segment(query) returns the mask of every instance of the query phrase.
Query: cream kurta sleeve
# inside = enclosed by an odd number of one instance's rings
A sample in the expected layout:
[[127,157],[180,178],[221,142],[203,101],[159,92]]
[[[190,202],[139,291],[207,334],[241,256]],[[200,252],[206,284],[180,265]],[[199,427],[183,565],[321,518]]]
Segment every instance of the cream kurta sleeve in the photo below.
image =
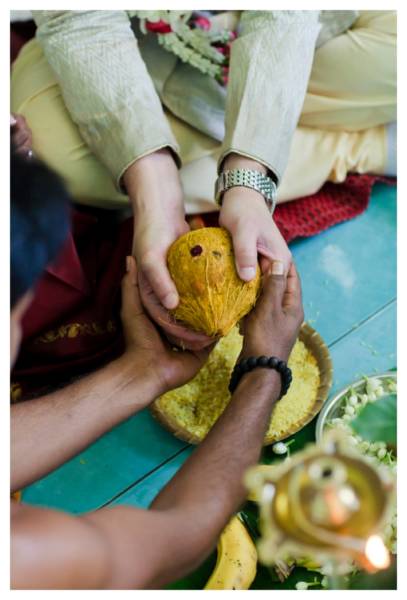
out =
[[233,152],[250,157],[266,165],[280,180],[286,167],[291,141],[303,104],[312,64],[316,40],[320,29],[318,11],[247,11],[242,14],[239,35],[232,45],[229,80],[227,93],[225,123],[226,130],[220,158],[218,163],[219,167],[226,155]]
[[107,167],[119,186],[121,177],[128,166],[138,158],[164,147],[170,147],[178,157],[178,146],[163,112],[161,103],[139,52],[137,41],[131,28],[129,17],[125,11],[32,11],[38,27],[37,36],[45,55],[59,82],[66,105],[74,122],[78,125],[81,135],[95,154]]

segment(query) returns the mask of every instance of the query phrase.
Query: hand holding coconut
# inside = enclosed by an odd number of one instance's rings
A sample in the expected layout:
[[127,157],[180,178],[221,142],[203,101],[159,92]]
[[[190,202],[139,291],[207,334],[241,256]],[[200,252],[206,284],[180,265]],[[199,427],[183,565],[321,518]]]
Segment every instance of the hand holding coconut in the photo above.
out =
[[[193,256],[188,254],[192,247],[180,257],[185,247],[184,236],[189,230],[185,220],[181,187],[177,168],[169,150],[165,149],[137,160],[125,173],[124,182],[131,198],[135,215],[134,254],[140,267],[139,279],[142,302],[152,319],[157,322],[173,344],[192,350],[198,350],[211,345],[219,336],[225,335],[238,320],[253,307],[259,288],[260,272],[258,264],[258,254],[262,271],[269,260],[281,260],[286,274],[291,262],[291,255],[286,244],[276,226],[261,195],[256,191],[241,187],[232,188],[225,193],[220,215],[220,223],[230,234],[230,251],[227,256],[221,252],[217,258],[215,246],[208,262],[208,253],[200,257],[199,251]],[[239,166],[266,170],[264,166],[250,159],[231,154],[225,160],[225,169]],[[208,280],[197,283],[203,276],[202,265],[208,265]],[[179,286],[183,286],[183,291],[188,297],[180,300]],[[183,273],[176,282],[177,269],[182,269]],[[229,285],[228,289],[219,290],[226,281]],[[178,255],[172,260],[170,256],[171,251]],[[162,181],[166,181],[165,193],[162,189]],[[204,237],[210,230],[204,229]],[[187,291],[189,280],[192,287]]]
[[140,374],[147,383],[152,399],[160,394],[185,383],[194,377],[203,365],[209,354],[209,349],[198,351],[174,352],[166,341],[162,337],[146,313],[141,302],[138,281],[137,266],[133,257],[127,257],[127,272],[122,281],[122,303],[121,316],[126,348],[123,358],[135,373]]
[[[237,272],[242,280],[250,281],[254,278],[258,255],[260,258],[260,264],[264,273],[263,257],[270,260],[278,260],[283,263],[285,275],[288,271],[292,260],[291,253],[270,213],[263,196],[258,191],[242,186],[235,186],[226,191],[223,195],[222,206],[220,211],[219,224],[228,230],[232,238]],[[245,169],[254,170],[267,176],[267,169],[263,164],[242,155],[231,153],[226,157],[222,170]]]
[[137,261],[142,302],[151,318],[161,327],[171,341],[176,345],[186,347],[191,350],[199,350],[212,344],[214,340],[176,323],[169,315],[168,310],[175,308],[179,301],[178,293],[167,267],[167,255],[169,246],[190,229],[185,219],[182,188],[177,167],[169,149],[162,149],[141,158],[133,163],[124,173],[123,181],[133,207],[134,219],[133,255]]
[[300,280],[293,262],[290,267],[287,278],[283,275],[284,267],[281,262],[276,261],[267,267],[264,277],[263,292],[254,310],[245,319],[243,327],[244,341],[240,359],[250,356],[275,355],[286,362],[298,336],[304,317]]
[[[155,313],[151,313],[152,301],[146,301],[151,315],[163,328],[167,335],[186,348],[195,349],[207,346],[228,333],[254,307],[261,288],[261,269],[256,263],[255,278],[246,282],[241,279],[236,271],[235,256],[231,236],[224,228],[209,227],[188,232],[173,243],[169,249],[167,261],[170,274],[178,290],[179,304],[169,312],[174,321],[168,321],[168,317],[157,304],[153,305]],[[148,293],[148,285],[142,274],[140,280],[142,301]],[[284,264],[278,261],[282,271],[281,284],[285,289]],[[271,264],[264,258],[264,266],[267,270]]]

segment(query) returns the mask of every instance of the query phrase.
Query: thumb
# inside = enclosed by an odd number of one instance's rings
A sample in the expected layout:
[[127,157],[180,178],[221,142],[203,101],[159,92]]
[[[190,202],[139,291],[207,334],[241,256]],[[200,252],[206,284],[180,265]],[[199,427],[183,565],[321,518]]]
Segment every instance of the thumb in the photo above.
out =
[[257,238],[255,234],[248,229],[244,229],[242,225],[239,225],[234,235],[232,235],[236,266],[237,271],[240,278],[245,281],[250,281],[256,276],[257,260]]
[[140,297],[139,290],[137,270],[137,266],[134,257],[130,256],[126,256],[126,273],[122,280],[122,316],[125,320],[128,317],[133,317],[139,314],[144,314],[144,312]]
[[158,298],[165,308],[169,310],[175,308],[179,301],[178,293],[174,283],[171,278],[166,263],[165,254],[157,255],[151,252],[149,252],[144,256],[140,265],[144,275],[145,275]]
[[268,267],[263,276],[263,290],[258,302],[260,311],[264,310],[267,314],[273,310],[281,310],[283,302],[285,288],[286,286],[286,279],[284,275],[284,264],[282,261],[274,260]]

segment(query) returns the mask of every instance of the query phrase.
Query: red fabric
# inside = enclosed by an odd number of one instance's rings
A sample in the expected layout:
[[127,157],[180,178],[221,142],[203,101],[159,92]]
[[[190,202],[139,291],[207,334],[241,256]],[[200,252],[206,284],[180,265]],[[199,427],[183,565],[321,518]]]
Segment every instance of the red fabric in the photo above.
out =
[[[41,390],[45,386],[54,386],[92,369],[119,355],[123,348],[119,316],[120,304],[120,282],[124,272],[126,255],[131,251],[132,219],[118,224],[112,223],[112,213],[98,209],[75,208],[73,212],[72,234],[57,262],[49,268],[37,286],[35,299],[24,319],[24,338],[18,362],[12,375],[12,381],[21,384],[24,393]],[[378,178],[366,175],[350,175],[344,184],[338,185],[327,183],[317,194],[278,206],[275,213],[275,219],[285,239],[289,242],[295,238],[312,236],[338,223],[355,217],[367,208],[372,187]],[[218,212],[190,218],[191,224],[217,225]],[[48,337],[51,341],[44,341],[44,334],[52,330]]]
[[334,225],[353,218],[362,213],[368,207],[371,191],[375,181],[379,180],[390,184],[394,181],[389,178],[379,177],[368,175],[362,175],[350,174],[343,184],[326,183],[320,191],[313,195],[280,205],[275,210],[275,220],[285,240],[289,242],[298,237],[309,237],[325,230]]
[[326,183],[321,190],[314,195],[283,204],[277,207],[275,214],[275,220],[285,240],[289,242],[298,237],[309,237],[325,230],[334,225],[353,218],[362,213],[368,206],[372,187],[376,181],[382,181],[391,184],[396,180],[390,178],[351,174],[343,184]]
[[10,30],[10,62],[12,63],[17,57],[21,49],[27,41],[29,41],[35,35],[36,27],[34,21],[30,20],[31,21],[12,23]]
[[[23,342],[17,363],[12,374],[12,381],[20,384],[25,393],[34,392],[57,385],[96,367],[120,354],[122,350],[122,341],[119,315],[120,307],[120,282],[125,270],[125,258],[131,250],[132,230],[132,219],[113,225],[110,211],[81,209],[73,209],[72,232],[59,258],[45,273],[37,285],[35,298],[23,320]],[[77,326],[88,329],[85,333],[76,333]],[[46,333],[52,341],[37,340]]]

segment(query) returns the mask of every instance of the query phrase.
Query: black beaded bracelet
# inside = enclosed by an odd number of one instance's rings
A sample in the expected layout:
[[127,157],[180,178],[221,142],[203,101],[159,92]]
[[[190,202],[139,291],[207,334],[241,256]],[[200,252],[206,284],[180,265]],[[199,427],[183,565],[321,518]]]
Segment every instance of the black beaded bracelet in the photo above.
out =
[[231,377],[229,385],[229,390],[232,394],[237,387],[242,376],[252,370],[259,367],[264,368],[270,368],[275,370],[280,373],[282,381],[280,397],[281,398],[286,394],[292,381],[292,374],[291,369],[287,366],[286,362],[274,357],[261,356],[259,357],[249,357],[244,359],[235,365]]

